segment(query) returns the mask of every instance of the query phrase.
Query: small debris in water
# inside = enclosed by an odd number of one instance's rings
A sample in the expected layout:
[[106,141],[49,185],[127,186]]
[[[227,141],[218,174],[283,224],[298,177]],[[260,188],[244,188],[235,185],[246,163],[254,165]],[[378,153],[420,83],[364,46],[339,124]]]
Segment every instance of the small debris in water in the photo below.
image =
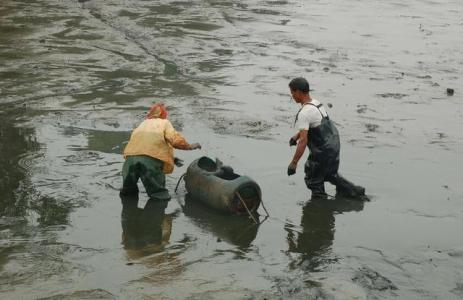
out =
[[454,94],[454,89],[450,88],[446,88],[448,89],[446,91],[448,96],[453,96]]
[[126,263],[126,265],[133,265],[135,263],[131,262],[127,262],[129,263]]
[[363,105],[357,105],[358,109],[357,107],[357,111],[360,115],[360,113],[365,113],[368,108],[367,105],[361,104]]
[[365,126],[368,132],[375,132],[379,127],[379,125],[375,124],[374,124],[369,123],[365,124]]
[[332,109],[333,105],[332,103],[328,103],[327,105],[330,109],[331,107]]

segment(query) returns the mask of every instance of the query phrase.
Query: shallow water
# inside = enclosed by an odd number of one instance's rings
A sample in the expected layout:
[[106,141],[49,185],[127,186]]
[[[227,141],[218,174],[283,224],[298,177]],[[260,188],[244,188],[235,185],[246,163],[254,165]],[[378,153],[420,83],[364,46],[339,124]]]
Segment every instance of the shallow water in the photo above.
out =
[[[0,295],[2,299],[283,299],[461,299],[463,295],[463,188],[459,182],[463,151],[461,79],[463,75],[463,5],[458,1],[317,1],[94,1],[49,0],[39,1],[1,1],[0,6],[0,184]],[[173,190],[187,166],[175,170],[166,180],[173,197],[166,208],[149,203],[142,192],[138,201],[123,205],[117,191],[121,183],[122,150],[130,133],[154,101],[166,102],[173,124],[192,142],[201,142],[203,150],[177,153],[187,163],[202,155],[219,158],[238,172],[252,177],[260,184],[270,217],[257,227],[248,219],[223,217],[186,200],[183,183],[176,194]],[[297,106],[290,98],[287,85],[290,78],[301,75],[310,79],[314,97],[331,106],[327,111],[340,129],[342,142],[341,171],[348,179],[365,186],[372,202],[363,203],[344,200],[312,201],[304,184],[302,162],[295,177],[286,177],[286,168],[294,150],[287,147]],[[446,96],[446,88],[455,88],[455,96]]]

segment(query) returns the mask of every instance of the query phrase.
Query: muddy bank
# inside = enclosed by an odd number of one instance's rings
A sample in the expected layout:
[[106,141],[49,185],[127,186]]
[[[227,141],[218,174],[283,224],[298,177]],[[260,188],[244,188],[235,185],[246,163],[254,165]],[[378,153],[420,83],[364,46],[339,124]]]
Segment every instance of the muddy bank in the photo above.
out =
[[[459,182],[462,150],[462,100],[458,85],[463,75],[461,6],[458,1],[352,2],[249,1],[245,3],[229,1],[70,1],[7,1],[0,3],[0,195],[0,297],[7,299],[157,298],[278,299],[458,299],[462,298],[463,243],[459,232],[463,225],[463,190]],[[246,219],[226,219],[187,201],[183,184],[176,195],[173,191],[186,166],[175,170],[166,180],[173,197],[166,208],[151,204],[142,191],[138,200],[123,204],[118,194],[122,158],[120,154],[131,131],[154,101],[166,102],[172,122],[188,139],[202,143],[201,152],[177,152],[187,164],[200,156],[217,157],[258,182],[271,217],[257,227]],[[293,152],[287,145],[297,107],[290,99],[287,84],[292,76],[306,75],[314,89],[313,96],[328,105],[328,112],[339,128],[342,140],[341,174],[366,187],[372,202],[362,203],[343,200],[312,202],[303,181],[302,164],[294,177],[286,177],[286,168]],[[453,96],[446,95],[449,87],[455,89]]]

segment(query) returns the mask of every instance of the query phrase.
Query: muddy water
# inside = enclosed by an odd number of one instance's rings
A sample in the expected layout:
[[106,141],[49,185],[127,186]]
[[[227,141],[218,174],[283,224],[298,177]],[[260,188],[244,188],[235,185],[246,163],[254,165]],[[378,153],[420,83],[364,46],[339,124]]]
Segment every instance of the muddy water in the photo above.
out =
[[[461,86],[463,74],[463,5],[458,0],[356,1],[116,1],[80,1],[62,0],[22,1],[3,0],[0,4],[0,290],[1,299],[205,299],[389,299],[461,299],[463,295],[463,189],[460,183],[463,147]],[[166,207],[146,201],[146,194],[122,201],[118,196],[122,158],[120,154],[131,132],[152,102],[161,100],[169,106],[171,122],[191,140],[203,144],[202,151],[176,153],[188,163],[201,155],[216,157],[259,182],[270,217],[257,227],[248,220],[220,216],[186,201],[183,184],[175,195],[174,188],[186,168],[178,168],[167,179],[173,198]],[[301,75],[310,79],[314,97],[331,106],[328,112],[337,123],[342,136],[341,171],[346,177],[367,187],[371,202],[363,203],[339,199],[323,202],[309,201],[310,195],[303,183],[302,164],[294,177],[286,177],[286,167],[294,150],[286,145],[294,130],[291,125],[298,107],[290,100],[287,85],[290,78]],[[455,88],[454,96],[446,96],[446,88]]]

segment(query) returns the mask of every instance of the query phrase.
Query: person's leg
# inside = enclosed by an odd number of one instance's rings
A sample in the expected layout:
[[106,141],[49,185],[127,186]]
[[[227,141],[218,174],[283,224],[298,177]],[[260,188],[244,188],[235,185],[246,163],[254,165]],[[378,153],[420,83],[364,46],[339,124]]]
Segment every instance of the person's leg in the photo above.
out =
[[120,191],[120,195],[129,195],[138,194],[138,189],[137,184],[139,177],[138,169],[136,163],[136,158],[132,156],[128,156],[123,165],[122,172],[123,181],[123,185]]
[[309,159],[306,161],[304,170],[305,172],[305,178],[304,178],[306,185],[312,192],[312,198],[326,198],[327,194],[326,195],[324,185],[325,177],[325,173],[322,165],[320,162],[313,160],[309,155]]
[[338,195],[355,198],[356,197],[360,197],[365,195],[365,188],[358,186],[344,178],[340,174],[336,172],[335,174],[331,175],[327,178],[329,182],[336,186],[336,190]]
[[150,157],[144,156],[139,157],[140,165],[140,177],[142,181],[148,195],[151,199],[156,200],[161,200],[165,201],[170,200],[170,196],[168,191],[165,186],[165,176],[163,172],[163,162],[159,160]]

